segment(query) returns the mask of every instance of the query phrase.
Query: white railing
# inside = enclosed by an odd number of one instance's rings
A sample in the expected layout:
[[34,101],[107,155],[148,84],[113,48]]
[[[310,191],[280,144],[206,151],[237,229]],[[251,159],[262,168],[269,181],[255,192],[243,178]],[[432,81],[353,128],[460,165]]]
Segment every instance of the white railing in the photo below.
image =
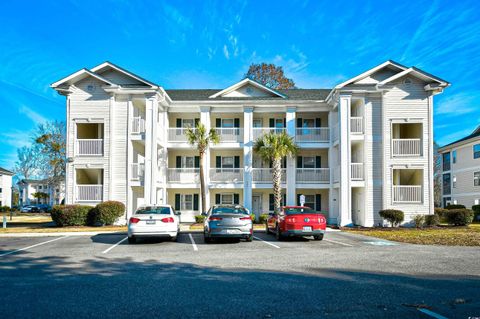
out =
[[287,131],[286,130],[285,128],[281,128],[263,127],[259,128],[255,127],[254,129],[253,127],[253,140],[255,140],[262,136],[263,135],[273,132],[279,134],[280,134]]
[[210,181],[215,182],[232,182],[230,183],[239,182],[243,182],[243,169],[239,168],[233,168],[235,169],[227,168],[213,168],[211,169],[210,170]]
[[132,175],[131,178],[132,180],[141,181],[144,179],[145,169],[144,163],[132,163],[131,166]]
[[330,169],[328,168],[305,168],[301,169],[297,169],[296,172],[296,183],[329,183],[330,181]]
[[357,133],[362,134],[363,132],[363,117],[351,117],[351,122],[350,120],[351,128],[350,126],[351,133]]
[[339,137],[339,133],[338,124],[334,124],[331,129],[331,133],[332,143],[338,141]]
[[394,185],[392,193],[393,193],[393,203],[422,203],[422,185]]
[[102,201],[103,195],[103,185],[77,185],[76,188],[76,201],[87,201],[91,202]]
[[421,139],[392,139],[393,156],[420,156],[421,154]]
[[[169,128],[168,131],[168,141],[171,142],[187,142],[187,140],[186,133],[188,128]],[[194,131],[195,131],[195,129],[191,129]]]
[[319,128],[297,128],[296,131],[296,141],[299,142],[329,142],[329,128],[327,127],[323,127]]
[[351,180],[364,180],[364,164],[362,163],[351,163]]
[[145,132],[145,120],[140,117],[133,117],[132,122],[132,133],[138,134],[141,133]]
[[[271,168],[252,168],[252,178],[253,182],[260,183],[265,183],[263,182],[272,183],[273,179],[273,169]],[[286,169],[282,169],[281,182],[285,183],[286,179]]]
[[243,142],[243,129],[241,128],[215,128],[215,129],[217,133],[220,137],[220,142],[236,142],[238,143]]
[[77,139],[76,142],[76,154],[79,155],[88,156],[93,155],[97,156],[98,155],[103,155],[103,139]]
[[179,183],[199,183],[200,179],[200,169],[198,168],[169,168],[167,177],[168,182]]

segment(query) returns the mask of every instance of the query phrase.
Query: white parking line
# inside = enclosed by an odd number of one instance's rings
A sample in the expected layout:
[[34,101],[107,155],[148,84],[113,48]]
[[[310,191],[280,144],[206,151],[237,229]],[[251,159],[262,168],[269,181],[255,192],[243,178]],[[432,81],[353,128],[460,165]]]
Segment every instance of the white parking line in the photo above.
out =
[[278,249],[280,248],[280,247],[270,242],[264,240],[255,236],[253,236],[255,239],[265,243]]
[[191,233],[189,233],[189,235],[193,248],[194,251],[198,251],[198,248],[195,242]]
[[124,238],[107,249],[102,252],[102,254],[106,254],[107,253],[114,248],[129,238],[127,237]]
[[341,242],[329,239],[325,239],[325,238],[322,240],[329,242],[338,244],[349,247],[353,247],[353,245],[348,244]]
[[434,312],[424,308],[417,308],[417,310],[434,318],[439,319],[447,319],[447,318]]
[[55,241],[69,237],[70,236],[64,236],[62,237],[61,237],[50,240],[26,247],[22,248],[12,251],[6,253],[0,254],[0,257],[12,254],[17,252],[26,250],[32,248],[49,243]]

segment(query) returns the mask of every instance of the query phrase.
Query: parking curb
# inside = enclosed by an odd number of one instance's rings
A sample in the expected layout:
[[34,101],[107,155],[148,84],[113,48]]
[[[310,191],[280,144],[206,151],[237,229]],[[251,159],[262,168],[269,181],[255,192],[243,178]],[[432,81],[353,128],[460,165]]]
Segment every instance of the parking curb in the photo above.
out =
[[127,232],[109,231],[95,231],[90,232],[48,232],[26,233],[6,233],[0,234],[0,238],[7,237],[47,237],[70,236],[81,236],[104,235],[127,235]]

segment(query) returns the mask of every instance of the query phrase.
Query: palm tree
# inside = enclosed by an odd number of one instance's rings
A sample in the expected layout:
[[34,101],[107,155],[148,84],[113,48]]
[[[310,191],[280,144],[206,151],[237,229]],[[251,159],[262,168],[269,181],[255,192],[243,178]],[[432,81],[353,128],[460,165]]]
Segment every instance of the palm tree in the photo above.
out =
[[298,147],[290,136],[285,132],[279,133],[271,132],[258,138],[254,143],[253,150],[265,161],[272,161],[273,179],[274,207],[276,213],[281,211],[281,181],[282,175],[281,163],[283,158],[287,156],[292,156],[296,155],[298,151]]
[[196,145],[199,155],[200,185],[201,197],[202,209],[202,213],[206,212],[205,180],[203,166],[204,168],[204,156],[207,150],[210,143],[215,144],[219,143],[220,138],[218,134],[214,128],[210,129],[208,133],[207,130],[202,123],[198,123],[195,129],[187,128],[186,133],[187,140],[190,145]]

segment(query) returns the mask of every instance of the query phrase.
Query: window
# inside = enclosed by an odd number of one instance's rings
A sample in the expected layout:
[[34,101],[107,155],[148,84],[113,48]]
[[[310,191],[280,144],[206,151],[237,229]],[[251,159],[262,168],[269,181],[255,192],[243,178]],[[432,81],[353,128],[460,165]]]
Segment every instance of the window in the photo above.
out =
[[480,172],[474,172],[474,186],[480,186]]
[[222,119],[221,122],[221,127],[224,128],[233,128],[234,126],[234,119]]
[[315,119],[303,119],[302,122],[302,127],[311,128],[315,127]]
[[189,211],[193,210],[193,195],[191,194],[182,194],[180,198],[180,209],[183,210]]
[[39,185],[38,188],[40,191],[42,189],[42,185]]
[[315,195],[305,195],[305,202],[304,206],[314,209],[316,207],[315,204]]
[[457,152],[455,149],[452,153],[452,163],[454,164],[458,161],[456,160],[457,158]]
[[444,208],[449,205],[450,205],[451,201],[451,198],[449,197],[444,197],[443,200],[443,206]]
[[447,153],[442,154],[443,170],[444,171],[449,171],[450,169],[450,154],[449,152]]
[[261,128],[263,124],[262,123],[262,119],[254,119],[253,122],[253,127],[256,128]]
[[452,187],[455,188],[456,188],[456,176],[454,175],[452,179]]
[[303,157],[303,168],[315,168],[315,157]]
[[182,157],[182,168],[195,168],[195,157],[193,156],[186,156]]
[[480,158],[480,144],[477,144],[473,146],[473,158],[475,159]]
[[220,194],[220,204],[234,204],[233,195],[234,194]]
[[[1,189],[0,187],[0,193],[4,192],[3,191],[2,187]],[[1,205],[0,204],[0,206],[1,206]]]
[[230,157],[222,157],[221,167],[224,168],[234,168],[234,157],[232,156]]
[[284,120],[282,119],[275,119],[275,128],[283,128],[284,126]]
[[448,172],[448,174],[443,174],[443,194],[446,195],[451,194],[451,176]]
[[189,128],[194,128],[195,126],[195,120],[193,119],[182,119],[182,127],[184,128],[191,127]]

